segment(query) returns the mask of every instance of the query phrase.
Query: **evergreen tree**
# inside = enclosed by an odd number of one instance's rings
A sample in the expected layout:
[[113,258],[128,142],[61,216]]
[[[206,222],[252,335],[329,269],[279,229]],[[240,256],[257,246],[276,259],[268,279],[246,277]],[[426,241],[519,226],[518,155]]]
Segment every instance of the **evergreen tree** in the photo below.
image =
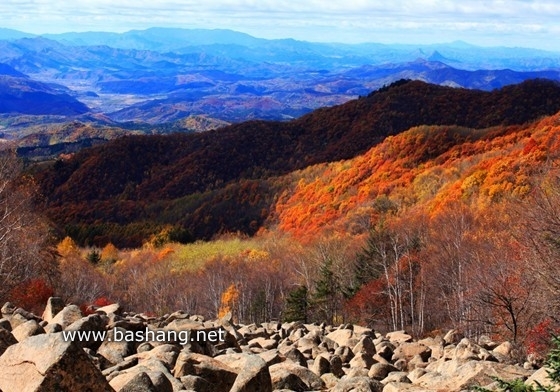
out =
[[357,255],[354,265],[354,286],[350,288],[350,292],[356,293],[361,287],[371,281],[379,278],[383,272],[383,266],[385,261],[386,255],[382,254],[382,250],[386,248],[385,244],[389,244],[391,234],[387,229],[383,221],[381,221],[370,229],[369,235],[364,246]]
[[549,370],[548,375],[550,380],[556,385],[560,385],[560,336],[554,336],[552,340],[555,347],[550,351],[547,357],[545,364]]
[[101,259],[101,257],[100,252],[96,249],[94,249],[87,254],[87,259],[92,265],[96,265],[100,263]]
[[327,258],[321,267],[319,273],[319,279],[316,284],[316,288],[314,298],[321,320],[331,324],[336,324],[337,315],[340,303],[340,296],[342,292],[339,282],[333,271],[333,262],[331,258]]
[[291,291],[288,296],[286,300],[286,305],[284,319],[286,322],[299,321],[306,323],[308,322],[308,310],[309,306],[308,289],[304,284]]

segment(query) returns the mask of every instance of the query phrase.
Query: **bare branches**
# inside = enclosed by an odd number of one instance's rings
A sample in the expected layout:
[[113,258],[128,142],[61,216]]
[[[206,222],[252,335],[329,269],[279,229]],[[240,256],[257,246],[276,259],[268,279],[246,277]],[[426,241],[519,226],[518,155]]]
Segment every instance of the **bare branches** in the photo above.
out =
[[42,252],[44,243],[46,239],[46,227],[36,212],[33,204],[34,184],[28,178],[21,176],[21,165],[13,150],[4,148],[0,150],[0,298],[5,297],[13,287],[24,281],[41,273],[45,270],[42,266]]

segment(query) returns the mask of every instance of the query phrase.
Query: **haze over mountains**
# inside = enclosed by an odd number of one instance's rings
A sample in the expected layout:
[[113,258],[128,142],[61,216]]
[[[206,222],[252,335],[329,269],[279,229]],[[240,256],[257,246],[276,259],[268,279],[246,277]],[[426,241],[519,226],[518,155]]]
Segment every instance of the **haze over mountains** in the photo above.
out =
[[[490,90],[529,79],[540,78],[560,80],[560,54],[539,50],[515,48],[482,48],[459,42],[437,45],[327,44],[290,40],[267,40],[228,30],[191,30],[155,28],[124,33],[72,33],[38,36],[5,29],[0,30],[0,106],[3,138],[16,139],[45,130],[53,130],[70,121],[120,127],[146,133],[164,133],[170,130],[191,131],[183,120],[194,116],[196,124],[208,124],[208,130],[223,124],[254,119],[289,120],[321,107],[336,105],[361,96],[399,79],[415,79],[448,86]],[[46,97],[51,104],[45,106]]]

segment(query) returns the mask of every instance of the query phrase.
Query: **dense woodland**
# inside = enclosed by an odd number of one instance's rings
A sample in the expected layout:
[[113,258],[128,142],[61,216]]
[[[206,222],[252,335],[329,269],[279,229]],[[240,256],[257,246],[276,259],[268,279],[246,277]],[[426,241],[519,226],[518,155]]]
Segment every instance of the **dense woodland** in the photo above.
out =
[[[417,81],[402,81],[343,105],[318,110],[291,122],[250,121],[203,133],[162,136],[136,136],[124,137],[95,148],[82,150],[71,158],[57,161],[52,168],[37,174],[37,180],[45,200],[48,215],[65,235],[71,235],[81,245],[102,246],[110,242],[120,247],[139,247],[146,237],[171,224],[185,238],[209,240],[216,233],[239,231],[251,235],[263,226],[272,209],[279,188],[285,188],[283,175],[315,164],[349,159],[364,153],[390,135],[394,135],[418,125],[452,125],[480,129],[501,125],[522,124],[545,115],[551,115],[560,110],[560,86],[552,81],[535,80],[489,92],[437,86]],[[427,158],[438,151],[426,151]],[[430,148],[446,148],[450,142],[444,145]]]
[[[19,177],[14,156],[4,152],[0,198],[6,211],[27,211],[14,226],[5,226],[15,215],[9,213],[1,223],[0,297],[36,311],[53,292],[85,307],[117,300],[128,308],[162,314],[175,308],[212,317],[230,312],[238,321],[291,320],[334,323],[359,322],[382,330],[407,329],[419,337],[439,329],[458,328],[469,336],[487,335],[511,340],[528,352],[544,355],[550,332],[559,331],[560,283],[558,276],[560,225],[560,88],[552,82],[536,81],[489,93],[439,87],[417,82],[402,82],[340,107],[320,110],[291,123],[247,122],[204,134],[157,137],[132,136],[80,152],[45,169],[28,170]],[[46,205],[47,216],[39,216],[28,203],[41,199]],[[212,238],[211,242],[185,243]],[[20,260],[5,258],[22,254]]]

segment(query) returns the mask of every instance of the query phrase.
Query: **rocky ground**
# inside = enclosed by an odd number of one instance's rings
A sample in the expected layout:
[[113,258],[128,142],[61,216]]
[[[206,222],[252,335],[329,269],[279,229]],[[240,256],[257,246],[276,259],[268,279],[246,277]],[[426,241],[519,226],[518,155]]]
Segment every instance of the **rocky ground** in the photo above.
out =
[[[201,317],[179,312],[157,318],[139,314],[123,313],[117,304],[97,309],[95,313],[84,317],[77,306],[64,304],[59,298],[50,298],[42,318],[6,303],[1,309],[0,330],[0,392],[53,391],[88,391],[153,392],[189,391],[206,392],[329,391],[333,392],[454,391],[468,390],[471,385],[495,386],[493,376],[508,380],[519,378],[546,381],[545,368],[537,369],[530,362],[518,363],[512,344],[505,342],[498,344],[489,339],[469,340],[456,331],[450,331],[445,335],[416,341],[403,330],[382,335],[370,329],[348,324],[337,327],[296,323],[265,323],[258,325],[235,325],[229,318],[207,322]],[[143,331],[147,329],[154,331],[187,331],[218,335],[220,330],[224,340],[216,343],[167,341],[153,342],[115,341],[114,334]],[[108,331],[105,341],[65,341],[62,331]]]

